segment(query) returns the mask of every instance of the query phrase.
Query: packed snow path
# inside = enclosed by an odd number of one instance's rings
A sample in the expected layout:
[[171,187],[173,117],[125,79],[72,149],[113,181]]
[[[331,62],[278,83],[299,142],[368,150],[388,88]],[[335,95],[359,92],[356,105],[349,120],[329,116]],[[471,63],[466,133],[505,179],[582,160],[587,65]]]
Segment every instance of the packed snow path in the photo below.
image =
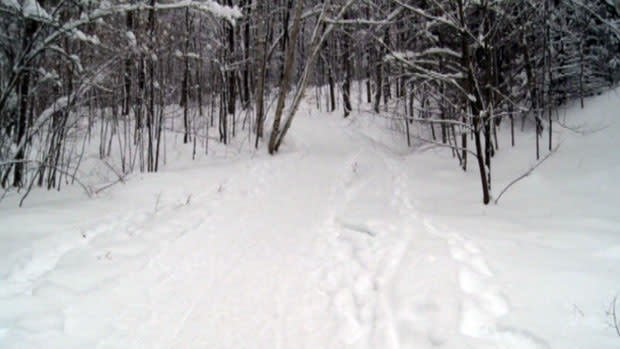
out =
[[[283,151],[275,158],[262,153],[212,161],[206,165],[149,175],[117,187],[97,199],[35,200],[23,211],[4,206],[0,213],[0,251],[4,257],[0,264],[0,348],[478,348],[585,348],[594,334],[599,348],[611,348],[616,342],[613,330],[605,321],[605,308],[619,282],[608,276],[619,272],[620,237],[611,233],[605,242],[582,239],[589,244],[579,262],[596,264],[600,279],[591,279],[590,290],[603,289],[580,298],[567,296],[548,306],[531,296],[518,298],[516,310],[509,293],[521,297],[514,280],[524,280],[526,273],[537,273],[533,280],[555,282],[559,279],[546,271],[577,266],[554,256],[536,268],[518,269],[532,254],[518,254],[521,245],[540,244],[539,240],[498,235],[502,222],[485,236],[477,223],[486,211],[457,222],[441,213],[465,207],[446,204],[436,211],[426,198],[444,190],[445,173],[426,158],[406,156],[406,150],[384,130],[369,124],[320,115],[298,117]],[[556,327],[529,327],[530,319],[547,315]],[[563,320],[570,321],[575,338],[561,331]],[[565,304],[579,319],[562,318]],[[580,282],[579,274],[562,274],[572,283]],[[556,242],[546,242],[549,249],[539,250],[547,255]],[[600,254],[590,255],[600,245],[606,245]],[[476,206],[463,212],[471,213],[484,208]],[[447,187],[461,183],[452,177]],[[533,303],[542,310],[530,310]],[[587,298],[589,304],[576,303]]]
[[[303,119],[293,147],[278,156],[241,160],[214,179],[212,168],[160,175],[162,183],[152,183],[133,195],[152,197],[150,207],[132,210],[71,232],[74,237],[48,251],[32,251],[18,268],[12,271],[1,289],[5,309],[14,309],[3,314],[3,341],[17,348],[43,340],[55,347],[247,347],[342,346],[387,348],[424,343],[436,344],[455,339],[454,329],[458,329],[460,303],[456,264],[447,259],[449,248],[448,239],[430,231],[420,220],[407,197],[407,178],[397,153],[351,129],[347,121]],[[428,270],[410,269],[420,262],[429,263],[438,249],[444,252],[434,273],[447,273],[449,284],[408,283]],[[167,187],[181,185],[185,195],[167,201]],[[488,325],[463,323],[462,327]],[[448,299],[441,296],[437,290],[447,293]],[[433,249],[419,247],[434,243]],[[312,131],[321,128],[320,136]]]

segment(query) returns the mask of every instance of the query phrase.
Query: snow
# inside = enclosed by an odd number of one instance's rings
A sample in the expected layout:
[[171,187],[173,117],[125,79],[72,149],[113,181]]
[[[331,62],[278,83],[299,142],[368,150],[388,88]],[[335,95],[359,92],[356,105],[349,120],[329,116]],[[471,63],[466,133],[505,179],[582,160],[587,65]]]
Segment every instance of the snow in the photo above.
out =
[[223,18],[234,24],[236,19],[242,18],[242,13],[237,5],[231,6],[224,6],[219,4],[215,1],[211,0],[208,0],[203,2],[195,2],[198,8],[202,10],[210,13],[218,17]]
[[17,0],[2,0],[0,3],[5,7],[13,9],[17,11],[21,11],[21,7]]
[[82,41],[90,43],[94,45],[97,45],[101,43],[96,35],[88,35],[78,29],[73,29],[72,31],[72,35],[71,35],[73,39]]
[[22,8],[24,17],[30,18],[37,19],[51,20],[52,19],[48,13],[41,7],[37,0],[24,0],[23,6]]
[[[620,217],[618,210],[620,167],[617,111],[620,105],[617,91],[586,100],[586,109],[570,108],[560,114],[561,126],[554,123],[554,137],[561,147],[546,162],[504,194],[498,205],[482,206],[476,167],[462,173],[446,149],[419,144],[409,149],[394,124],[357,111],[344,121],[339,113],[314,112],[315,101],[306,100],[279,155],[271,157],[262,149],[254,153],[248,140],[238,137],[229,148],[211,143],[210,154],[193,162],[187,159],[190,151],[169,133],[169,163],[161,173],[134,176],[89,200],[72,186],[61,192],[34,191],[21,210],[15,207],[20,198],[12,192],[0,205],[0,319],[0,347],[5,348],[299,348],[617,348],[620,342],[606,312],[620,289]],[[506,121],[499,135],[501,150],[492,161],[494,194],[535,163],[532,132],[516,132],[518,146],[511,149]]]
[[178,50],[175,50],[174,54],[177,58],[181,58],[186,57],[193,59],[200,59],[200,56],[196,53],[192,52],[184,53],[177,49]]
[[130,46],[134,47],[137,46],[137,41],[135,35],[132,31],[127,31],[126,34],[126,36]]
[[107,0],[101,0],[99,4],[99,9],[102,10],[108,10],[112,8],[112,4]]
[[73,32],[73,38],[79,40],[83,41],[87,41],[87,35],[80,30],[78,29],[74,29]]
[[76,54],[70,54],[69,57],[74,65],[76,66],[79,72],[83,71],[83,66],[82,68],[80,57]]

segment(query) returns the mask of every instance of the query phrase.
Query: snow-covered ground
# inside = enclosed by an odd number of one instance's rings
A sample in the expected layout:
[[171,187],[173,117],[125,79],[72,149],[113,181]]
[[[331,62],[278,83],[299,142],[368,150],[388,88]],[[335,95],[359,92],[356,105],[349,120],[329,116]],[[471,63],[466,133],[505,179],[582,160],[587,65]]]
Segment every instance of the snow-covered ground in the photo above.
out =
[[[620,290],[620,190],[619,119],[620,97],[615,91],[587,101],[585,110],[571,109],[560,117],[565,128],[556,124],[554,136],[561,148],[528,177],[514,185],[496,205],[482,206],[477,169],[461,172],[447,149],[420,145],[408,150],[402,137],[387,129],[382,122],[358,112],[346,121],[334,115],[302,109],[280,154],[272,157],[261,151],[232,150],[212,149],[212,155],[195,162],[184,161],[157,174],[137,175],[88,200],[75,187],[61,193],[34,191],[21,209],[15,208],[19,198],[13,194],[0,203],[0,348],[521,348],[619,348],[620,338],[611,324],[610,305]],[[500,151],[493,161],[493,190],[495,194],[534,163],[534,139],[530,132],[517,132],[517,147],[510,148],[506,130],[500,132]]]

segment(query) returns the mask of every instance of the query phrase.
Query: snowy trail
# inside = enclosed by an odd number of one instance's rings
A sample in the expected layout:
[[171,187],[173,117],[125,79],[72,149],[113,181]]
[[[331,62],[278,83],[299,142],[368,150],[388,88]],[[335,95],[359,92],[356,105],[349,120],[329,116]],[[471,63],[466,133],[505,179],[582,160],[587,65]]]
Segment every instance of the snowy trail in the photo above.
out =
[[330,233],[330,254],[336,257],[334,264],[325,266],[322,290],[330,296],[333,309],[341,320],[340,337],[345,344],[354,345],[376,342],[376,335],[394,338],[389,311],[382,304],[382,290],[388,278],[390,271],[399,260],[406,236],[402,230],[398,193],[394,188],[397,177],[382,173],[385,163],[382,159],[382,154],[372,149],[362,148],[345,162],[341,187],[332,194],[330,213],[324,229]]
[[340,183],[331,194],[329,215],[324,228],[331,236],[331,254],[337,258],[335,263],[325,267],[322,289],[331,299],[332,308],[341,321],[339,335],[344,346],[361,348],[462,348],[466,342],[473,347],[544,349],[548,345],[524,330],[503,328],[498,321],[510,311],[509,302],[494,279],[491,269],[481,250],[474,241],[446,228],[439,228],[418,211],[410,199],[415,193],[410,193],[408,171],[401,156],[397,152],[361,133],[349,136],[349,140],[358,145],[344,163]]
[[[240,192],[248,192],[246,207],[241,207],[241,212],[226,210],[222,202],[213,203],[211,218],[206,221],[201,229],[195,230],[172,245],[153,262],[157,266],[175,266],[162,277],[165,281],[150,289],[148,298],[151,304],[159,304],[157,312],[152,314],[134,341],[136,347],[204,347],[217,342],[225,347],[263,347],[282,340],[283,335],[288,329],[282,329],[286,322],[277,317],[312,317],[313,309],[296,309],[293,291],[300,297],[313,297],[311,289],[304,278],[312,268],[294,257],[296,246],[278,244],[269,246],[279,239],[292,239],[296,237],[281,236],[288,228],[295,229],[288,221],[278,226],[277,217],[283,211],[272,205],[256,209],[256,202],[266,202],[272,180],[266,176],[271,160],[259,164],[248,172],[256,175],[253,180],[244,183]],[[235,328],[232,323],[245,327],[245,338],[226,332]],[[295,314],[282,314],[281,306],[296,310]],[[157,267],[146,273],[156,276],[163,268]],[[225,227],[225,231],[215,231],[209,227]],[[207,252],[194,246],[210,246]],[[161,338],[153,337],[152,333],[159,333]],[[282,246],[292,249],[283,252]],[[204,332],[205,327],[212,329]]]
[[[437,293],[433,294],[434,300],[423,299],[424,285],[415,282],[408,283],[412,278],[424,277],[425,269],[418,274],[417,265],[425,262],[433,263],[437,259],[415,246],[430,240],[445,250],[443,261],[448,260],[448,270],[442,270],[455,276],[457,265],[448,258],[448,240],[427,228],[421,217],[415,210],[409,198],[407,171],[398,164],[401,160],[398,154],[384,145],[379,144],[363,134],[358,134],[357,149],[345,162],[341,184],[331,196],[330,214],[324,228],[331,234],[331,254],[337,257],[335,264],[326,266],[322,290],[330,296],[332,307],[341,321],[339,335],[344,345],[352,347],[373,348],[386,348],[417,347],[429,342],[429,347],[443,344],[452,334],[451,330],[457,327],[459,303],[455,291],[459,287],[457,283],[437,285],[453,297],[453,302]],[[400,285],[406,285],[406,290],[399,290]]]
[[[9,274],[3,283],[0,302],[5,310],[0,317],[0,346],[18,348],[37,347],[37,343],[47,342],[52,347],[144,348],[211,347],[245,348],[306,346],[339,348],[341,342],[331,336],[338,322],[325,311],[328,301],[318,286],[323,263],[320,246],[326,244],[320,228],[328,213],[325,201],[341,173],[339,163],[356,146],[339,137],[342,129],[338,119],[332,132],[324,132],[318,139],[311,130],[319,124],[316,119],[304,128],[310,132],[288,151],[277,157],[261,156],[218,168],[188,170],[183,173],[160,174],[145,181],[153,181],[123,194],[124,200],[111,222],[100,223],[78,207],[68,206],[67,211],[82,212],[90,223],[80,223],[81,228],[67,234],[45,258],[26,259],[25,267]],[[168,187],[179,183],[183,187],[170,192]],[[342,153],[331,154],[334,148],[342,149]],[[138,196],[146,204],[136,205]],[[191,176],[205,176],[204,180]]]
[[[0,320],[1,347],[38,347],[37,341],[49,341],[48,346],[61,348],[100,345],[114,347],[126,347],[126,342],[118,341],[128,329],[138,328],[147,317],[156,316],[153,310],[159,305],[154,303],[145,288],[158,287],[170,280],[168,270],[179,266],[161,264],[159,257],[186,235],[199,229],[210,215],[212,210],[208,204],[213,197],[221,194],[218,189],[201,187],[202,192],[192,198],[188,195],[170,199],[160,191],[156,195],[155,202],[146,207],[130,209],[128,213],[107,214],[105,218],[95,218],[82,211],[82,207],[71,207],[76,215],[84,214],[87,222],[79,224],[80,228],[56,234],[19,254],[27,256],[32,253],[33,258],[26,259],[0,283],[0,306],[3,310]],[[219,183],[229,183],[237,179],[233,176]],[[157,269],[157,274],[148,272]]]
[[[521,244],[535,244],[530,250],[544,257],[552,244],[565,243],[567,250],[554,249],[550,259],[537,258],[554,272],[557,264],[570,269],[562,274],[569,281],[585,267],[561,262],[572,258],[573,244],[562,239],[537,241],[537,230],[516,237],[482,229],[480,221],[492,222],[480,208],[433,201],[445,189],[459,194],[463,179],[454,180],[453,160],[447,172],[430,160],[407,155],[401,141],[379,126],[322,114],[298,117],[280,154],[276,158],[260,153],[186,169],[150,175],[96,200],[60,202],[56,207],[43,205],[23,211],[0,211],[0,247],[8,256],[0,262],[0,348],[8,348],[408,348],[465,348],[542,349],[556,347],[518,316],[532,317],[532,305],[539,307],[558,292],[550,283],[545,291],[548,298],[535,302],[537,290],[525,290],[535,295],[514,300],[521,286],[512,279],[529,280],[532,268],[527,263],[512,276],[512,256],[522,264],[529,254],[519,254]],[[611,271],[617,267],[619,241],[611,244],[590,241],[593,257]],[[592,312],[571,318],[587,335],[591,328],[606,334],[598,322],[600,316]],[[617,231],[614,218],[597,222],[610,237]],[[516,222],[504,219],[494,229],[514,229]],[[591,226],[591,221],[575,219],[575,225]],[[443,217],[445,206],[460,211]],[[473,214],[462,218],[460,209]],[[571,305],[572,297],[561,301]]]
[[[302,119],[290,151],[275,158],[264,157],[237,164],[235,170],[207,185],[193,181],[175,202],[161,202],[158,194],[153,210],[133,210],[111,223],[95,224],[76,245],[64,245],[46,259],[34,259],[19,275],[31,281],[11,284],[24,286],[4,294],[30,293],[35,309],[4,318],[9,329],[0,340],[21,345],[33,338],[52,338],[57,347],[140,348],[208,347],[217,343],[219,347],[238,348],[273,347],[352,347],[356,348],[459,347],[463,336],[488,338],[494,319],[508,310],[500,295],[487,280],[491,274],[473,244],[464,243],[458,235],[441,232],[424,220],[411,203],[407,172],[398,153],[341,120]],[[98,321],[85,321],[96,313]],[[324,131],[317,135],[319,121]]]

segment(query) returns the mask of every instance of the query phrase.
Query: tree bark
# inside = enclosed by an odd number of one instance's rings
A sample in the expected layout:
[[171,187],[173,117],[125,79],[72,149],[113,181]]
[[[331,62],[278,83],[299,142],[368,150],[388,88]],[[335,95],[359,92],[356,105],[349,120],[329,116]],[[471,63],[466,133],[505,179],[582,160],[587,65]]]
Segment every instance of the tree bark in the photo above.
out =
[[259,139],[263,137],[264,121],[264,90],[266,73],[265,30],[264,6],[261,0],[255,1],[256,7],[255,11],[258,23],[257,24],[257,48],[255,52],[258,72],[256,99],[256,135],[255,148],[258,148]]
[[[352,109],[351,104],[350,95],[352,75],[351,52],[351,44],[350,40],[351,36],[348,30],[345,29],[344,34],[343,42],[344,48],[344,66],[345,76],[343,84],[343,98],[344,118],[348,117]],[[344,18],[345,20],[349,19],[348,13],[345,13]]]
[[280,125],[282,114],[284,110],[285,99],[289,88],[289,81],[293,64],[297,37],[299,32],[304,1],[305,0],[298,0],[296,8],[295,21],[294,19],[293,30],[291,36],[284,67],[276,109],[269,145],[269,153],[274,155],[280,130]]
[[467,39],[463,4],[463,0],[457,0],[461,29],[460,37],[461,41],[461,56],[463,68],[467,74],[464,82],[465,90],[468,94],[467,98],[469,99],[471,109],[477,161],[478,163],[483,196],[483,202],[486,206],[490,201],[490,195],[487,178],[486,170],[483,157],[483,152],[481,141],[480,133],[482,106],[482,98],[475,86],[475,77],[472,69],[471,62],[469,45]]
[[[16,139],[16,144],[21,144],[26,135],[29,92],[31,76],[30,75],[30,69],[25,69],[20,73],[18,90],[19,104]],[[24,160],[25,158],[25,146],[21,146],[15,156],[13,183],[13,187],[21,187],[23,184],[25,168]],[[38,22],[30,19],[26,19],[25,29],[22,47],[25,49],[32,44],[33,37],[37,31],[39,26]]]

